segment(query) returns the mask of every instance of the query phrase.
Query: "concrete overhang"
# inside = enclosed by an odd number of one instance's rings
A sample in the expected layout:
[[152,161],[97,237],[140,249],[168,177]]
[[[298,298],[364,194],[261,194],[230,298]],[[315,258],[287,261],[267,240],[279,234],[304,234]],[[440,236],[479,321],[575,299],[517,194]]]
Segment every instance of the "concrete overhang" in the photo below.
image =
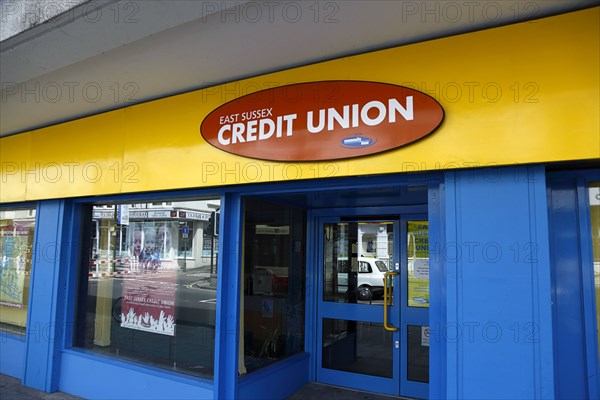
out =
[[[9,135],[166,96],[280,70],[346,56],[544,17],[598,5],[598,1],[570,0],[504,1],[307,1],[96,1],[72,1],[74,7],[15,34],[0,42],[1,99],[0,120],[0,135]],[[28,1],[4,1],[2,19],[21,18],[18,12],[45,13],[42,5],[25,7]]]

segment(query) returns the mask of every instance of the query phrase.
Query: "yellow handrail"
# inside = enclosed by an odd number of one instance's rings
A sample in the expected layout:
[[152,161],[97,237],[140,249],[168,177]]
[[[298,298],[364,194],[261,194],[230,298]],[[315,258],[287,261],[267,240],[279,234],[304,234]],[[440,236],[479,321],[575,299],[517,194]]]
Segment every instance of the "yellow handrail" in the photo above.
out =
[[383,319],[384,329],[388,331],[397,331],[398,328],[388,324],[388,308],[389,304],[388,303],[389,299],[388,292],[388,277],[398,275],[398,272],[393,271],[389,271],[384,274],[384,295],[383,293],[384,301],[384,312]]

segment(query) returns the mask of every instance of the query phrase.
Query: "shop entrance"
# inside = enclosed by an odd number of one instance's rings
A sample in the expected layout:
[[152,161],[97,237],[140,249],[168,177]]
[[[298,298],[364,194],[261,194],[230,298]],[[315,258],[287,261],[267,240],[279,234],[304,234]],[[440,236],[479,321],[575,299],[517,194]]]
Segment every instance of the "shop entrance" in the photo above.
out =
[[416,209],[389,210],[369,208],[367,216],[362,209],[343,210],[337,213],[325,213],[315,218],[316,256],[318,283],[316,334],[316,381],[362,390],[416,398],[427,398],[429,377],[429,274],[428,227],[427,215]]

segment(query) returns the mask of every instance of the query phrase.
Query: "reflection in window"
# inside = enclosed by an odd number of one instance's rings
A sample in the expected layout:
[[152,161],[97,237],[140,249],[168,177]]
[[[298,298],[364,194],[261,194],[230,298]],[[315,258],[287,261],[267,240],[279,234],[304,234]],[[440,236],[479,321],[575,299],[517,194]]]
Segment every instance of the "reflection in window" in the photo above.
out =
[[322,367],[325,368],[356,373],[391,378],[393,374],[393,333],[384,329],[382,324],[369,322],[343,320],[324,318],[322,332]]
[[592,245],[593,257],[594,280],[595,286],[596,310],[598,341],[598,346],[600,349],[600,182],[595,182],[590,185],[589,190],[589,202],[590,208]]
[[24,335],[26,326],[32,257],[34,250],[35,208],[21,208],[19,209],[4,209],[0,211],[0,329]]
[[216,266],[218,250],[214,219],[220,206],[219,199],[180,202],[170,201],[141,204],[109,204],[93,206],[85,243],[84,256],[89,262],[89,270],[82,271],[86,276],[85,284],[79,294],[77,328],[75,345],[108,355],[135,361],[184,373],[209,378],[213,377],[216,292]]
[[243,281],[242,288],[240,331],[244,333],[240,340],[240,374],[254,371],[282,359],[303,351],[304,347],[305,259],[305,214],[304,210],[287,207],[255,199],[249,198],[245,200]]
[[333,302],[358,303],[377,305],[383,305],[383,283],[384,275],[393,263],[393,222],[387,221],[375,222],[324,223],[323,228],[323,300]]
[[407,379],[409,380],[427,383],[429,382],[429,344],[430,346],[429,330],[429,326],[407,325]]

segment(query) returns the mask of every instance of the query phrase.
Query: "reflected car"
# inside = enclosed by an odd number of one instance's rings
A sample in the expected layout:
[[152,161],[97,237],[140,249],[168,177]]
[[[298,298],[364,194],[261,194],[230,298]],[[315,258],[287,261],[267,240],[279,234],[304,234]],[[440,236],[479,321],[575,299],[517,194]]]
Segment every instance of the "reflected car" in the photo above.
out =
[[[380,259],[360,257],[358,259],[357,284],[357,294],[358,300],[366,301],[379,299],[383,297],[383,293],[384,277],[385,273],[389,271],[387,264]],[[343,287],[348,287],[348,273],[338,273],[338,286],[341,293]]]

